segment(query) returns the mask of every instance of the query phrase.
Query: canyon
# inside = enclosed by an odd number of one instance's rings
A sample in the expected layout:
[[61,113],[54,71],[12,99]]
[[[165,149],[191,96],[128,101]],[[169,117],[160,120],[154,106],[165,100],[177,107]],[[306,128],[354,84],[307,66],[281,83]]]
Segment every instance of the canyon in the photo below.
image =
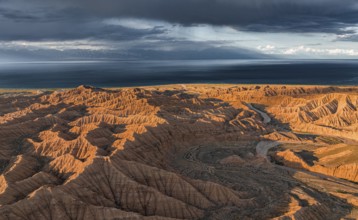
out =
[[0,219],[210,219],[358,219],[358,86],[314,86],[189,84],[139,87],[135,88],[98,88],[84,85],[73,89],[46,90],[0,91]]

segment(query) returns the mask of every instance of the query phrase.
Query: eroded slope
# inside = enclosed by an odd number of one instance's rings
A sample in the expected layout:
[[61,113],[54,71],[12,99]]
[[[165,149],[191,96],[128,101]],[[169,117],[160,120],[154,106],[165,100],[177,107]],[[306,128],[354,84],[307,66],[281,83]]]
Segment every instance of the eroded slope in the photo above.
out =
[[[271,164],[254,150],[260,140],[317,143],[317,138],[301,135],[292,131],[309,131],[317,126],[330,129],[331,134],[348,136],[357,132],[357,88],[253,86],[216,87],[212,86],[180,86],[109,90],[83,86],[76,89],[35,95],[0,97],[0,219],[188,219],[265,219],[290,217],[297,219],[338,219],[349,215],[355,208],[354,198],[358,193],[356,184],[340,180],[330,181],[312,174]],[[273,118],[272,122],[263,121],[260,115],[252,106],[268,113]],[[335,189],[343,187],[345,196],[336,193]],[[324,186],[329,192],[321,192]],[[303,117],[304,113],[313,117]],[[315,181],[321,183],[311,185]]]

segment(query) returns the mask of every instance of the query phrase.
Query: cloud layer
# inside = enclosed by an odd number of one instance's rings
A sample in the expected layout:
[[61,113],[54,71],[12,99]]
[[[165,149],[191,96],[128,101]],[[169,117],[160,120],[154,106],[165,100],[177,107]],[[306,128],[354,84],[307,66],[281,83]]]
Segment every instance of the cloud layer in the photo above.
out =
[[[9,51],[11,46],[23,50],[27,49],[33,53],[37,50],[53,50],[58,51],[71,50],[102,51],[106,51],[113,54],[113,50],[117,50],[114,54],[133,53],[143,53],[147,51],[173,51],[185,47],[194,51],[202,50],[216,50],[220,53],[227,50],[230,55],[233,47],[238,50],[237,54],[251,54],[247,57],[260,56],[270,53],[270,48],[260,48],[254,44],[239,43],[240,41],[259,40],[268,33],[277,34],[278,39],[283,34],[301,37],[313,34],[323,34],[322,39],[328,42],[327,36],[338,42],[357,42],[358,12],[358,2],[354,0],[249,0],[101,0],[34,0],[30,1],[22,0],[0,0],[0,24],[1,30],[0,37],[1,45],[0,52],[5,50]],[[314,48],[310,51],[302,51],[309,53],[313,51],[322,53],[333,48]],[[355,50],[345,43],[344,48],[339,47],[338,50],[346,51]],[[286,45],[287,48],[296,48],[303,45],[297,40],[296,45]],[[209,30],[218,27],[217,32]],[[312,38],[312,44],[319,40]],[[272,37],[271,41],[281,41]],[[146,47],[139,51],[139,47]],[[214,36],[211,40],[208,36]],[[44,42],[41,46],[38,42]],[[199,38],[197,33],[202,34]]]

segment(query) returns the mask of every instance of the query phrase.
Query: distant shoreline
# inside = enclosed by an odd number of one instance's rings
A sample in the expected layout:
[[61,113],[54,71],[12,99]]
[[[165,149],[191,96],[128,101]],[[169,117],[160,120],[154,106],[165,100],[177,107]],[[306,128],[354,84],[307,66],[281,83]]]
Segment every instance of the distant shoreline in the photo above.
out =
[[41,63],[5,65],[0,67],[0,88],[7,89],[45,89],[74,88],[80,85],[90,85],[102,88],[117,88],[155,86],[178,84],[236,84],[251,85],[255,84],[264,85],[297,85],[350,86],[354,86],[358,85],[358,61],[349,61],[345,60],[337,61],[300,61],[288,60],[282,61],[278,60],[274,61],[242,60],[214,60],[210,61],[206,60],[196,61],[165,61],[148,62],[150,61],[80,63]]
[[[141,85],[135,86],[129,86],[107,87],[99,87],[93,86],[93,87],[112,90],[120,89],[133,88],[170,88],[186,86],[195,87],[208,87],[206,86],[223,87],[248,86],[275,86],[298,87],[332,87],[357,88],[358,85],[338,85],[304,84],[268,84],[270,83],[262,84],[244,84],[212,83],[179,83],[177,84],[161,84],[151,85],[139,86]],[[78,85],[77,87],[59,88],[0,88],[0,93],[13,93],[30,92],[47,91],[70,90],[82,85]]]

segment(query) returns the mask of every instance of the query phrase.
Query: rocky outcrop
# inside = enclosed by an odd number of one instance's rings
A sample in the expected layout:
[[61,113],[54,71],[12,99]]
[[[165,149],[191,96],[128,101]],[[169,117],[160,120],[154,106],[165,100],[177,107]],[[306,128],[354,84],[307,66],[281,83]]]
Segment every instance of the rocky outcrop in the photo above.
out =
[[[314,125],[346,134],[355,131],[357,99],[353,94],[356,88],[263,86],[199,86],[193,85],[182,88],[166,87],[126,88],[114,90],[83,86],[74,89],[30,95],[0,96],[0,219],[270,219],[274,218],[317,219],[338,219],[348,214],[353,207],[341,198],[353,200],[349,195],[355,195],[351,185],[345,184],[348,193],[344,197],[334,192],[328,194],[302,184],[291,171],[283,170],[256,155],[255,147],[258,141],[285,141],[315,143],[317,138],[306,137],[283,129],[285,124],[304,123],[307,129]],[[333,173],[321,172],[331,175],[356,181],[348,163],[339,167]],[[322,160],[331,163],[334,155],[344,155],[345,150],[328,154],[322,150]],[[281,157],[291,156],[293,164],[306,162],[288,154]],[[263,112],[273,119],[269,121],[262,118]]]
[[[358,163],[357,161],[358,149],[356,145],[351,146],[343,144],[337,145],[332,145],[328,147],[324,147],[314,148],[310,151],[304,152],[304,153],[312,155],[308,157],[308,158],[301,154],[302,151],[298,151],[294,149],[287,149],[283,151],[280,151],[274,154],[274,160],[287,166],[300,169],[305,169],[314,172],[349,180],[354,182],[358,182]],[[310,161],[312,157],[315,161]]]
[[306,97],[301,97],[297,98],[293,97],[285,98],[279,105],[268,108],[268,111],[283,123],[288,123],[293,130],[303,132],[324,135],[340,136],[346,138],[358,140],[358,132],[357,128],[358,120],[358,95],[354,94],[330,93],[329,94],[325,94]]

